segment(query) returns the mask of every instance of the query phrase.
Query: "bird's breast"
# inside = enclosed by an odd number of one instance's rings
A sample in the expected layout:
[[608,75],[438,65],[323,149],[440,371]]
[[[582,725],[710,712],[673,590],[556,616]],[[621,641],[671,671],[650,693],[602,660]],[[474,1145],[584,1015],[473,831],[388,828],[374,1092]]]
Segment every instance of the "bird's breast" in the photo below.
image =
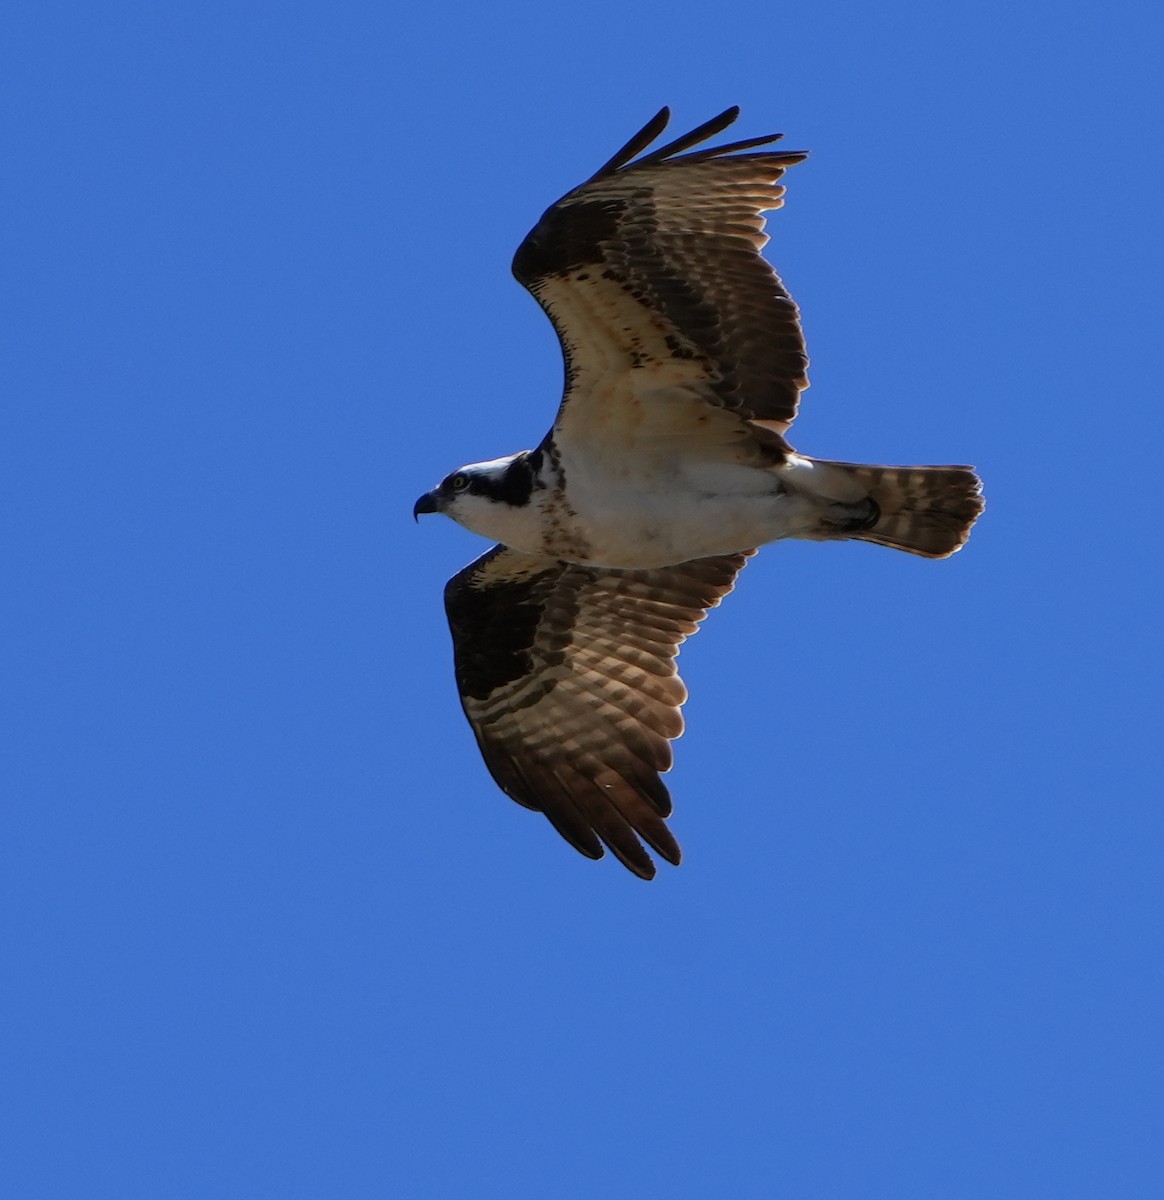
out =
[[648,480],[640,479],[617,482],[606,476],[601,481],[567,477],[571,517],[569,525],[585,548],[586,559],[575,558],[555,547],[548,551],[560,557],[618,569],[646,569],[749,549],[794,532],[801,521],[797,501],[781,492],[776,478],[750,470],[751,479],[716,467],[708,467],[691,478],[678,471]]

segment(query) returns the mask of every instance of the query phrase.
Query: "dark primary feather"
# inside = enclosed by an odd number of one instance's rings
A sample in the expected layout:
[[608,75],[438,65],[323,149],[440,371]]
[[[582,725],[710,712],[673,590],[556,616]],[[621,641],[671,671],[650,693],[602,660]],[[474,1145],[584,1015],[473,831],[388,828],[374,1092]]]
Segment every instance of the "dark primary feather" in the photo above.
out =
[[596,172],[591,178],[596,179],[618,170],[654,141],[666,127],[670,119],[670,110],[665,105],[661,110]]
[[731,589],[750,552],[703,559],[657,570],[621,571],[583,567],[497,547],[453,577],[446,588],[445,603],[453,638],[456,675],[463,705],[487,765],[498,785],[518,803],[543,812],[559,832],[584,855],[601,857],[604,843],[634,874],[651,879],[656,869],[639,838],[669,862],[678,863],[681,852],[663,819],[671,814],[671,799],[659,777],[672,763],[670,741],[683,730],[679,709],[687,694],[674,665],[680,644]]
[[[666,126],[666,108],[590,179],[549,208],[515,254],[513,272],[541,303],[557,330],[567,365],[567,389],[559,422],[570,404],[584,401],[598,374],[678,361],[700,369],[708,401],[782,433],[794,419],[808,364],[798,310],[775,271],[759,252],[765,242],[761,212],[780,206],[783,189],[777,183],[786,168],[805,159],[805,153],[743,152],[778,139],[770,135],[684,153],[734,122],[739,110],[732,108],[683,137],[635,159]],[[596,332],[594,311],[607,324]]]
[[[740,111],[739,106],[734,106],[688,133],[640,158],[635,165],[639,167],[678,156],[690,148],[714,136],[732,124],[738,118]],[[769,144],[781,139],[783,135],[778,133],[755,137],[715,147],[707,147],[686,157],[690,159],[701,157],[721,157],[754,147]]]

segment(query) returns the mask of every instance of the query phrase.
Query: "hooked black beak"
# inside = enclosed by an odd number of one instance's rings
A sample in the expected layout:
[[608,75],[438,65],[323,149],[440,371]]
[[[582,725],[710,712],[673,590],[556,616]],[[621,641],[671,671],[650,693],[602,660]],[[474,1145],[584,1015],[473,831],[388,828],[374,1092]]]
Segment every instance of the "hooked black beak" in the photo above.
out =
[[423,495],[417,500],[413,510],[414,520],[418,521],[420,514],[436,513],[440,511],[437,504],[435,496],[431,491]]

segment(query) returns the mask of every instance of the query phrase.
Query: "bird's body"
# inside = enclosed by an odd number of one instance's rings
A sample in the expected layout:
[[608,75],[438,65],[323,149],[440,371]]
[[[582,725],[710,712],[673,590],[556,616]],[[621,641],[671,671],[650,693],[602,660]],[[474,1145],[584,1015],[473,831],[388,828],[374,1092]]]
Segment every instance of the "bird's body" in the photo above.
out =
[[860,539],[940,558],[960,548],[982,508],[979,480],[968,467],[885,467],[833,462],[799,455],[784,438],[808,378],[798,310],[760,250],[766,240],[760,213],[783,203],[778,178],[804,154],[746,153],[772,137],[682,154],[735,120],[734,109],[677,141],[636,159],[666,125],[666,109],[592,178],[550,208],[516,253],[513,271],[551,317],[562,344],[568,381],[557,419],[537,449],[461,468],[418,502],[415,512],[442,512],[500,545],[450,580],[446,593],[461,698],[488,766],[509,796],[543,812],[576,849],[597,858],[607,844],[631,870],[648,879],[655,871],[638,838],[675,863],[680,850],[663,822],[671,803],[658,775],[671,764],[670,741],[683,729],[678,709],[686,694],[673,666],[679,644],[728,590],[753,548],[782,538]]
[[[531,491],[523,504],[498,504],[492,498],[464,499],[464,525],[513,549],[583,565],[630,569],[668,566],[698,558],[729,553],[788,537],[810,537],[821,521],[822,507],[837,514],[831,502],[814,500],[811,485],[814,463],[794,455],[779,467],[751,465],[726,448],[680,448],[646,440],[651,452],[636,454],[636,442],[628,442],[626,455],[599,457],[572,455],[568,481],[557,460],[540,451],[468,467],[466,471],[508,470],[516,460],[522,470],[529,464]],[[857,518],[865,512],[857,503]]]

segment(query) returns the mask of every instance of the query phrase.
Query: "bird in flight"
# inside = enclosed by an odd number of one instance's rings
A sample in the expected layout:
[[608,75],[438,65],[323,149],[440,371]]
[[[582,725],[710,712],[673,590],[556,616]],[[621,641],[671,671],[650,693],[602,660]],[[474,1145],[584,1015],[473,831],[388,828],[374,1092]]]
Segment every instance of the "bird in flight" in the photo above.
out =
[[736,121],[735,106],[682,137],[650,150],[670,119],[665,107],[594,175],[550,207],[517,250],[512,271],[545,311],[557,332],[565,361],[565,389],[553,427],[535,449],[460,467],[417,501],[413,514],[441,513],[498,544],[447,582],[445,598],[460,698],[488,769],[506,795],[543,815],[582,854],[598,859],[607,847],[634,874],[650,880],[656,868],[643,843],[675,865],[681,850],[665,821],[673,807],[659,773],[669,770],[686,692],[674,666],[680,644],[727,594],[754,548],[783,538],[858,539],[936,559],[959,550],[984,506],[978,476],[967,466],[874,466],[811,458],[796,452],[784,438],[796,414],[808,364],[797,306],[761,250],[767,241],[762,214],[783,204],[782,175],[807,155],[766,149],[780,134],[709,147],[701,145]]

